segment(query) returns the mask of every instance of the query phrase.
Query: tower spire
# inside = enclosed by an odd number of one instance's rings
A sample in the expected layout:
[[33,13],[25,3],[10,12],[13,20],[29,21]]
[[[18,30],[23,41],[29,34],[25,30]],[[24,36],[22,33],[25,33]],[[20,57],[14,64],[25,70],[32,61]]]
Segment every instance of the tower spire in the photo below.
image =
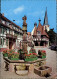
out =
[[44,25],[48,25],[48,21],[47,10],[47,6],[46,8],[44,20]]

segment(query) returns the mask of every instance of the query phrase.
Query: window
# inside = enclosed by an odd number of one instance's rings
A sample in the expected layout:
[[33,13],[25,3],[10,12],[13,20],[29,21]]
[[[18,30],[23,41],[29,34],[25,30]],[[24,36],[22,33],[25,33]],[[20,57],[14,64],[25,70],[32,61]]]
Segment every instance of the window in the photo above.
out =
[[9,26],[10,23],[9,22],[5,22],[7,23],[5,24]]
[[3,46],[4,44],[4,37],[3,39]]
[[4,28],[2,26],[1,31],[1,33],[4,34]]
[[7,33],[9,34],[9,29],[7,29]]
[[5,31],[5,30],[6,29],[2,28],[3,30],[3,35]]
[[6,39],[6,44],[8,47],[8,39]]
[[12,34],[12,30],[10,30],[10,34]]
[[5,21],[3,20],[0,21],[4,24],[5,24]]
[[0,45],[2,45],[2,38],[0,36]]
[[4,34],[6,34],[6,28],[4,28]]
[[16,26],[12,25],[13,29],[15,29],[15,27]]

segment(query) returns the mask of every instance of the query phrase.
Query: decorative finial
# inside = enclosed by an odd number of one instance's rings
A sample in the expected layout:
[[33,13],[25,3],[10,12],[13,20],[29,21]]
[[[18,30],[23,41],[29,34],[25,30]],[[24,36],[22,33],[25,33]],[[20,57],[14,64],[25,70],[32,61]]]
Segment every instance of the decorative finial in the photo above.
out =
[[21,19],[26,20],[27,20],[27,17],[24,15],[25,16]]
[[40,24],[41,19],[39,18],[38,22],[39,21]]
[[23,23],[23,25],[27,25],[26,21],[27,19],[27,18],[24,14],[24,17],[22,17]]
[[37,23],[35,21],[34,26],[37,26]]

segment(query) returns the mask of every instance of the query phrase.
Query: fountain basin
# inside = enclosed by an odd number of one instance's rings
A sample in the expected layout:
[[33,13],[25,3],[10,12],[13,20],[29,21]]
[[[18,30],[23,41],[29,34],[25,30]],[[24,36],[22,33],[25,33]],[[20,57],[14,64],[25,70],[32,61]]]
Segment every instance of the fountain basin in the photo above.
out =
[[[24,70],[25,71],[25,70],[28,70],[28,72],[32,72],[33,71],[34,72],[34,66],[33,69],[32,69],[32,65],[31,64],[33,64],[33,66],[39,62],[45,62],[46,61],[46,59],[38,59],[34,61],[24,61],[24,60],[11,60],[7,58],[4,58],[5,66],[6,69],[9,70],[10,72],[16,72],[16,71],[19,72],[20,71],[20,72]],[[44,63],[45,66],[45,63]],[[32,70],[31,70],[32,69]]]
[[20,71],[16,71],[16,74],[21,76],[26,75],[28,74],[28,70],[22,70]]
[[52,68],[47,66],[41,66],[37,68],[35,66],[34,71],[34,73],[38,74],[40,76],[46,76],[48,74],[49,76],[52,70]]
[[20,65],[16,65],[16,69],[17,71],[24,70],[26,69],[26,65],[22,64],[18,64]]

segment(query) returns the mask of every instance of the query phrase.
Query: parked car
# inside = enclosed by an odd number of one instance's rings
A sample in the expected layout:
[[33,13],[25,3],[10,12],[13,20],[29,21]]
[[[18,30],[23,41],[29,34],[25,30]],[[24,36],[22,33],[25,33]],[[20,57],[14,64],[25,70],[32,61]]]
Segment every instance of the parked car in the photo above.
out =
[[51,50],[53,50],[57,51],[57,45],[52,45],[51,48]]
[[57,52],[57,46],[56,44],[55,49]]

